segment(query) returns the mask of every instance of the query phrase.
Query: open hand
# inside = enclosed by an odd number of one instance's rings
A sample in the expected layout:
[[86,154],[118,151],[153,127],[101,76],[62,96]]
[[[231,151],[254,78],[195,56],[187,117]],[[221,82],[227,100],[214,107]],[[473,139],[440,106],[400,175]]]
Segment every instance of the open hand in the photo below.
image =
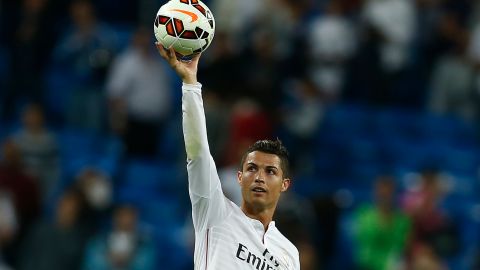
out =
[[187,62],[178,60],[175,52],[173,48],[165,49],[161,43],[155,42],[156,46],[160,54],[170,65],[176,72],[180,77],[184,83],[191,84],[197,84],[197,75],[198,65],[200,54],[196,54],[192,59],[192,60]]

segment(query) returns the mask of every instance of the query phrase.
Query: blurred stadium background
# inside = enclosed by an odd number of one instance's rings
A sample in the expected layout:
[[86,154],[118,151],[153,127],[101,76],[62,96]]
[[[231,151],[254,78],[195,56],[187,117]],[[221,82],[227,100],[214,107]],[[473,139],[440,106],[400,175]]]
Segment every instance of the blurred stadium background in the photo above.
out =
[[[302,269],[480,269],[480,146],[480,2],[465,0],[208,0],[218,25],[214,42],[203,56],[198,78],[203,84],[211,152],[217,161],[226,195],[238,203],[239,195],[233,179],[239,157],[247,145],[259,138],[280,138],[290,149],[294,174],[293,189],[282,198],[275,219],[280,228],[300,249]],[[4,0],[0,2],[0,137],[2,153],[0,167],[0,270],[9,269],[193,269],[193,240],[181,127],[181,83],[153,50],[153,18],[164,1],[154,0],[78,0]]]

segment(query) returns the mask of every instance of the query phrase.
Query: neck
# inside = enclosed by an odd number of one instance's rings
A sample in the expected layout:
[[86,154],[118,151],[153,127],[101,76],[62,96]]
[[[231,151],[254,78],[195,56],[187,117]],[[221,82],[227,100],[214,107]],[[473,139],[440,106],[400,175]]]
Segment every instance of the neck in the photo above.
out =
[[269,225],[273,218],[274,210],[275,212],[276,205],[272,207],[268,208],[262,207],[264,208],[257,207],[253,205],[246,204],[243,200],[241,209],[245,215],[253,219],[255,219],[259,221],[263,224],[265,231],[266,231]]

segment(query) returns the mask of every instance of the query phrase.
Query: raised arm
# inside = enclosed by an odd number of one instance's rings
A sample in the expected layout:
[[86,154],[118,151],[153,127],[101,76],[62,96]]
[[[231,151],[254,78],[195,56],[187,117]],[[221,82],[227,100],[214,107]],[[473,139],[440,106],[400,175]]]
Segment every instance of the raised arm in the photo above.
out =
[[228,213],[227,208],[228,203],[222,191],[220,182],[214,161],[210,154],[207,136],[205,115],[204,112],[201,88],[201,84],[197,82],[197,68],[200,55],[195,56],[190,62],[183,62],[176,59],[175,53],[172,48],[168,51],[161,46],[157,44],[157,47],[162,57],[166,59],[183,81],[182,92],[182,107],[183,129],[188,165],[187,164],[190,196],[192,204],[193,220],[196,231],[204,230],[223,220]]

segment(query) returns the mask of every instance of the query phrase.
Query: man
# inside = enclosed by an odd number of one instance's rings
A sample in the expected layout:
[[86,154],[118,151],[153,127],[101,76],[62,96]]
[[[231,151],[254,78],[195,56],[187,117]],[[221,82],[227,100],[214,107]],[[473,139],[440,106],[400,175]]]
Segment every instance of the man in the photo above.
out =
[[181,78],[183,82],[182,90],[183,130],[188,162],[187,166],[192,213],[196,239],[194,259],[195,269],[226,270],[251,270],[295,270],[300,269],[298,249],[278,231],[272,219],[281,193],[286,191],[290,185],[287,151],[280,141],[260,140],[248,149],[241,162],[242,169],[236,175],[242,191],[242,203],[240,208],[224,196],[214,161],[209,152],[202,99],[201,84],[197,82],[197,68],[200,55],[195,56],[190,62],[177,61],[173,48],[167,51],[162,45],[156,44],[159,51]]
[[375,204],[371,205],[363,206],[357,210],[354,218],[356,247],[355,248],[356,262],[359,269],[377,270],[392,269],[398,269],[404,258],[408,240],[411,229],[411,221],[398,207],[395,203],[395,183],[393,178],[388,175],[380,175],[377,179],[374,185]]

